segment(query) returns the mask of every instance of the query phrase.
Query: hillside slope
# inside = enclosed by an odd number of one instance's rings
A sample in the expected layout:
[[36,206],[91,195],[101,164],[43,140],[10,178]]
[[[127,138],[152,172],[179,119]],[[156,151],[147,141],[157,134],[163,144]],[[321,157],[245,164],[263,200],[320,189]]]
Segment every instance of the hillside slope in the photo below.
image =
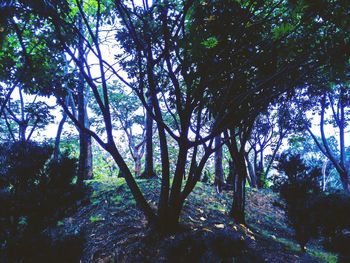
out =
[[[137,208],[123,179],[117,179],[104,182],[91,182],[93,190],[88,204],[80,206],[75,214],[59,222],[57,227],[53,231],[60,235],[82,232],[85,237],[84,251],[80,262],[168,262],[167,252],[172,249],[172,244],[176,244],[192,235],[201,239],[208,234],[224,233],[245,241],[248,247],[246,255],[256,255],[251,257],[244,256],[244,260],[238,262],[259,262],[258,257],[266,262],[282,262],[286,263],[307,262],[336,262],[336,257],[324,251],[316,244],[310,244],[306,253],[301,253],[293,238],[293,231],[288,227],[285,214],[279,205],[280,201],[278,195],[268,190],[251,190],[247,192],[247,219],[248,227],[234,224],[227,216],[231,201],[231,193],[227,192],[222,195],[217,194],[210,185],[199,184],[186,202],[180,222],[186,227],[185,233],[163,239],[150,231],[147,227],[145,218]],[[159,185],[158,180],[140,180],[139,183],[149,202],[156,207]],[[207,262],[213,262],[208,258]]]

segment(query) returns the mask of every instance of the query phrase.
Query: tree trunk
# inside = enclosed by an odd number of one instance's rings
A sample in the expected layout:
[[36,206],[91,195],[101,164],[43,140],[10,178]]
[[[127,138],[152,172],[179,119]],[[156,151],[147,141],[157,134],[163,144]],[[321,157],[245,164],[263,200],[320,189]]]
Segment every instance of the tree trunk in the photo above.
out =
[[226,179],[226,185],[230,188],[228,189],[233,189],[234,184],[235,180],[235,172],[236,174],[235,169],[234,162],[230,160],[228,163],[229,165],[229,171],[228,175]]
[[64,122],[65,124],[67,117],[67,115],[64,111],[62,114],[62,118],[58,126],[57,132],[55,140],[54,156],[54,160],[58,160],[58,159],[60,152],[60,143],[61,135],[63,130]]
[[137,184],[131,172],[125,162],[123,158],[118,151],[114,143],[110,143],[110,144],[104,146],[106,150],[110,153],[116,163],[123,174],[126,182],[137,204],[141,210],[142,210],[146,217],[150,225],[158,225],[159,223],[158,216],[154,213],[152,209],[146,200],[140,189]]
[[248,168],[249,173],[250,181],[249,183],[252,188],[258,188],[258,179],[253,167],[253,166],[250,161],[249,158],[248,154],[246,154],[245,158]]
[[[215,153],[215,175],[214,184],[217,192],[220,193],[222,192],[222,188],[224,183],[224,176],[222,162],[223,154],[223,150],[221,146],[220,146]],[[215,146],[218,147],[221,143],[221,136],[219,135],[215,137]]]
[[260,157],[256,172],[258,180],[258,188],[263,188],[266,180],[266,177],[264,173],[264,162],[263,164],[264,156],[263,149],[261,149],[260,152]]
[[234,193],[232,206],[230,211],[230,215],[234,220],[237,223],[241,224],[245,224],[245,185],[247,176],[247,172],[244,158],[244,154],[240,152],[235,159],[236,160],[237,174],[235,187],[235,191]]
[[340,175],[340,179],[344,190],[345,191],[348,193],[350,192],[350,181],[348,172],[344,169],[344,171],[338,171],[339,175]]
[[[85,165],[84,169],[85,171],[85,180],[89,180],[93,178],[93,161],[92,144],[92,137],[87,134],[86,133],[87,141],[87,151]],[[87,126],[90,127],[90,124]],[[86,125],[85,127],[87,127]]]
[[[82,184],[84,180],[92,178],[92,143],[91,138],[84,129],[78,129],[79,131],[80,152],[79,156],[78,177],[77,183]],[[81,125],[88,129],[90,128],[90,123],[87,114],[87,99],[85,95],[85,84],[84,77],[82,73],[80,73],[78,83],[78,95],[77,99],[78,103],[78,120]],[[84,62],[84,41],[81,36],[79,39],[78,48],[79,55],[78,59],[83,66]],[[78,25],[80,32],[83,32],[81,17],[78,22]]]
[[173,234],[179,231],[180,226],[179,221],[180,223],[180,217],[183,204],[180,200],[177,200],[176,203],[170,204],[167,208],[166,213],[161,214],[159,215],[159,219],[157,227],[161,235],[166,235]]
[[[156,173],[154,172],[153,153],[153,119],[150,113],[147,110],[146,115],[145,126],[145,135],[146,139],[145,141],[146,145],[145,160],[145,169],[141,176],[143,178],[152,178],[156,176]],[[152,109],[152,103],[151,96],[147,96],[148,101],[147,102],[149,107]]]
[[135,153],[135,160],[134,158],[135,166],[135,176],[138,177],[141,175],[141,170],[142,166],[141,162],[141,158],[138,153]]
[[24,122],[20,122],[22,123],[19,123],[19,141],[24,142],[26,141],[26,135],[25,137],[27,126]]

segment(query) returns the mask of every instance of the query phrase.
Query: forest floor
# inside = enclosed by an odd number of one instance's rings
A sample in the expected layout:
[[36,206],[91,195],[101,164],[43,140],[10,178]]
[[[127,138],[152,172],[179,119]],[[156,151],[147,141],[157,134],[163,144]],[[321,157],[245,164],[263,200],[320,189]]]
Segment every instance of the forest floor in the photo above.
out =
[[[123,179],[112,179],[107,181],[91,182],[93,190],[88,202],[83,202],[77,209],[76,213],[58,222],[55,231],[60,235],[84,232],[85,242],[81,262],[85,263],[94,262],[104,263],[121,262],[167,262],[164,252],[176,237],[172,236],[165,238],[160,238],[150,231],[147,227],[145,218],[138,209]],[[336,256],[323,250],[318,241],[310,242],[305,253],[301,252],[298,245],[293,239],[293,231],[287,224],[285,213],[281,207],[281,201],[276,193],[269,190],[247,190],[247,227],[235,224],[226,216],[231,203],[232,193],[217,194],[211,185],[199,183],[195,190],[190,196],[184,207],[180,222],[187,227],[186,233],[211,232],[226,231],[237,235],[247,243],[249,249],[268,263],[273,262],[293,263],[302,262],[336,262]],[[158,195],[159,184],[158,180],[140,180],[138,181],[150,204],[155,207]],[[256,262],[253,260],[245,262]]]

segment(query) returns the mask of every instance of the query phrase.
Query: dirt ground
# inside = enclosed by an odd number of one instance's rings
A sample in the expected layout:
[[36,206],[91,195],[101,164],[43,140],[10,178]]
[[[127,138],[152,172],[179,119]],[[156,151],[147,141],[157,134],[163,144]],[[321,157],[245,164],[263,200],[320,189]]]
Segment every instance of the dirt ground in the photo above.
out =
[[[84,251],[81,257],[81,262],[85,263],[94,262],[167,262],[164,252],[169,243],[178,238],[174,236],[161,238],[150,230],[144,217],[137,207],[122,178],[114,181],[91,183],[93,190],[88,202],[82,202],[82,204],[73,215],[62,220],[54,230],[60,235],[82,232],[85,237]],[[202,232],[215,233],[222,231],[237,236],[246,243],[248,249],[266,262],[281,262],[285,263],[310,262],[335,262],[335,256],[324,251],[315,243],[311,243],[306,253],[302,253],[293,239],[293,231],[288,226],[286,217],[282,208],[283,204],[276,194],[269,190],[251,190],[247,192],[247,226],[234,224],[227,215],[231,202],[231,192],[218,195],[210,185],[199,184],[189,198],[184,207],[180,223],[186,227],[187,234]],[[140,180],[140,185],[148,200],[155,208],[157,203],[159,181],[155,180]]]

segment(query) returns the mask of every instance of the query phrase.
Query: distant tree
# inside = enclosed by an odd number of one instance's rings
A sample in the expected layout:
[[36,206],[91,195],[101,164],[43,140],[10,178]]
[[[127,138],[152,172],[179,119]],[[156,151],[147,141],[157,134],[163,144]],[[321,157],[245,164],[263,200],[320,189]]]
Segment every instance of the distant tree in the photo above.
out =
[[21,141],[23,142],[31,140],[33,134],[39,130],[43,130],[53,119],[51,111],[52,108],[45,103],[37,100],[37,96],[34,96],[33,100],[30,102],[24,98],[23,90],[19,88],[19,100],[9,100],[5,106],[5,109],[2,114],[7,128],[7,131],[10,135],[13,141]]
[[[109,86],[109,93],[112,116],[113,124],[116,129],[122,130],[126,137],[128,148],[125,158],[131,157],[134,163],[134,168],[135,176],[140,177],[142,173],[142,159],[145,153],[146,135],[147,124],[145,124],[145,111],[138,99],[132,91],[124,90],[120,84],[121,83]],[[103,121],[98,115],[98,105],[91,105],[92,108],[96,115],[93,121],[92,125],[95,126],[99,133],[103,133],[104,129],[100,127],[100,122]],[[153,161],[153,153],[152,155],[152,163]],[[152,128],[152,134],[153,132],[153,126]]]
[[[249,149],[247,150],[246,161],[248,165],[251,186],[260,188],[265,186],[268,174],[275,159],[277,153],[281,146],[283,141],[286,137],[295,127],[292,127],[290,122],[288,109],[286,107],[289,105],[285,103],[278,103],[270,107],[266,113],[261,113],[257,118],[254,124],[250,138],[248,142],[249,144]],[[269,148],[271,151],[271,155],[265,155],[265,150]]]
[[[332,164],[327,158],[325,159],[323,154],[315,143],[311,135],[305,135],[305,133],[300,134],[296,133],[288,138],[288,149],[285,151],[291,154],[300,154],[302,157],[304,163],[310,167],[318,167],[322,172],[322,178],[319,178],[319,184],[322,186],[321,189],[326,190],[326,186],[329,185],[329,188],[341,188],[341,182],[338,177],[336,170]],[[329,146],[332,151],[337,152],[338,143],[335,137],[329,137],[328,142]],[[316,140],[321,140],[318,136]]]
[[[315,88],[312,84],[308,88],[309,92],[305,93],[306,88],[300,92],[296,98],[296,106],[299,110],[293,117],[295,121],[302,122],[304,128],[310,135],[319,149],[323,154],[332,164],[338,172],[344,190],[349,192],[349,171],[346,165],[346,159],[345,134],[348,123],[347,112],[349,109],[349,98],[348,89],[342,84],[331,87],[333,88],[314,92]],[[336,134],[338,143],[336,147],[332,147],[331,143],[332,139],[326,135],[326,127],[332,126],[338,130]],[[312,127],[315,118],[318,122],[319,130],[318,134]],[[306,111],[312,112],[313,117],[309,119],[302,113]],[[318,120],[314,117],[316,114],[320,117]],[[328,110],[330,114],[326,114]]]
[[217,135],[215,138],[215,146],[217,149],[215,152],[215,175],[214,184],[218,193],[221,193],[222,191],[223,185],[225,181],[224,179],[223,162],[223,155],[222,142],[221,135]]

